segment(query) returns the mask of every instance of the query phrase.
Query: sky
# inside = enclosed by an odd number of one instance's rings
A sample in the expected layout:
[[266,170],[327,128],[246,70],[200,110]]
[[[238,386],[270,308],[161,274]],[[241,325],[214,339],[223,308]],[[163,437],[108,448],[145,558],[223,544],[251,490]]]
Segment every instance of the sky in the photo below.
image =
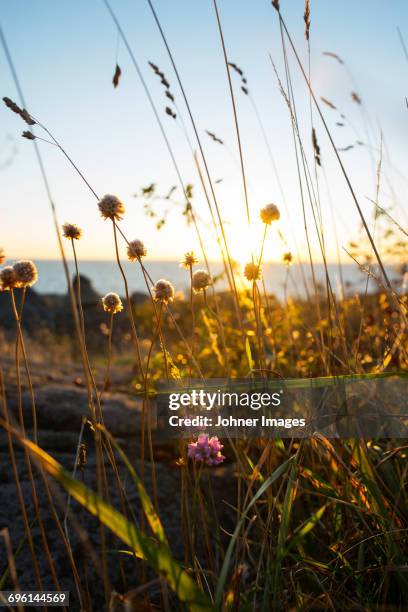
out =
[[[30,112],[56,136],[99,196],[109,192],[120,196],[127,208],[121,227],[129,239],[143,239],[151,259],[180,259],[185,251],[199,248],[194,228],[187,226],[179,205],[170,211],[160,232],[155,227],[157,219],[146,216],[143,198],[134,197],[141,187],[156,182],[158,194],[165,194],[179,182],[161,133],[127,51],[102,0],[3,0],[0,4],[0,19]],[[277,260],[288,250],[298,250],[302,259],[307,257],[303,215],[289,111],[272,68],[271,57],[284,83],[284,68],[277,15],[268,0],[217,0],[229,59],[244,70],[252,99],[240,92],[238,75],[232,73],[247,181],[251,224],[248,228],[234,121],[220,39],[212,0],[155,0],[154,4],[178,67],[202,141],[233,258],[244,262],[261,243],[263,229],[258,219],[260,208],[272,201],[281,209],[281,219],[268,231],[264,259]],[[403,224],[407,221],[405,162],[407,127],[408,64],[397,34],[397,25],[408,42],[408,4],[403,0],[369,0],[334,2],[311,0],[311,79],[316,96],[328,98],[340,111],[321,106],[337,147],[344,148],[358,141],[368,144],[340,153],[364,213],[373,227],[373,207],[368,198],[374,198],[382,132],[381,206],[391,207],[393,216]],[[0,109],[0,243],[8,257],[57,258],[58,249],[48,202],[32,144],[20,136],[26,125],[3,105]],[[193,203],[209,258],[218,259],[219,254],[210,224],[209,211],[182,124],[194,149],[198,148],[176,79],[146,0],[111,0],[155,103],[185,184],[194,184]],[[67,221],[81,225],[85,234],[77,247],[82,259],[109,259],[113,257],[112,226],[99,217],[96,199],[55,146],[39,143],[60,223]],[[325,132],[314,109],[313,114],[323,165],[317,172],[328,259],[336,260],[336,233],[341,254],[347,258],[342,248],[351,240],[359,240],[360,221]],[[309,96],[292,54],[290,64],[302,142],[314,177]],[[308,63],[303,18],[304,3],[300,0],[281,0],[282,13],[303,62]],[[166,75],[177,103],[177,121],[166,115],[163,88],[147,63],[155,62]],[[3,52],[0,47],[0,94],[17,100],[17,91]],[[314,258],[319,259],[319,250],[309,203],[305,204]],[[118,89],[114,89],[111,82],[117,60],[123,72]],[[225,147],[211,140],[204,132],[209,129],[224,141]],[[255,102],[268,142],[267,148],[251,100]],[[354,89],[362,99],[363,106],[354,103],[350,95]],[[329,51],[342,57],[344,65],[323,53]],[[162,211],[168,204],[158,201],[154,208]],[[180,186],[173,196],[182,203]]]

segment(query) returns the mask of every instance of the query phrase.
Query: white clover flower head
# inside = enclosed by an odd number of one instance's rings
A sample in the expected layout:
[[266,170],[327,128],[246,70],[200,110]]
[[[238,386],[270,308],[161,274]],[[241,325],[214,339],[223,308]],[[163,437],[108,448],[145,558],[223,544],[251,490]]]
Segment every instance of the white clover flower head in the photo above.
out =
[[64,223],[62,227],[63,231],[63,234],[65,238],[73,240],[78,240],[80,239],[82,235],[82,231],[77,225],[69,223]]
[[19,288],[29,287],[36,283],[38,279],[38,274],[37,269],[34,263],[30,260],[21,260],[16,262],[13,266],[15,277],[15,286]]
[[187,269],[189,269],[198,262],[198,260],[195,255],[193,251],[189,251],[191,252],[186,252],[183,258],[180,262],[181,266]]
[[248,281],[256,281],[261,279],[262,277],[262,271],[261,267],[257,264],[250,262],[245,265],[244,271],[244,275]]
[[115,292],[111,292],[107,294],[102,298],[102,304],[104,311],[113,314],[117,314],[123,310],[123,305],[121,299]]
[[168,281],[164,279],[159,279],[155,284],[152,291],[154,300],[166,304],[169,302],[173,301],[175,291],[173,285]]
[[105,219],[120,220],[125,211],[124,205],[119,198],[113,195],[108,194],[103,196],[98,205],[101,215]]
[[132,241],[128,243],[127,251],[128,259],[131,261],[140,260],[140,258],[146,256],[147,252],[143,242],[138,239]]
[[0,291],[7,291],[15,288],[16,284],[16,279],[14,269],[12,266],[6,266],[0,270]]
[[270,225],[274,221],[279,220],[280,216],[280,212],[278,208],[275,204],[271,203],[262,208],[260,212],[260,217],[263,223]]
[[192,279],[192,285],[195,292],[198,292],[206,289],[212,284],[212,280],[210,274],[205,270],[198,270],[194,272]]

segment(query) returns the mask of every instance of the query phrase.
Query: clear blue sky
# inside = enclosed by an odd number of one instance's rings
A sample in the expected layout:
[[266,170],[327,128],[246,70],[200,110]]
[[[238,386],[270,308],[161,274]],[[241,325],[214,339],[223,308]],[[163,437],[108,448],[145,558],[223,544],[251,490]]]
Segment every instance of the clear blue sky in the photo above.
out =
[[[102,0],[16,0],[0,3],[0,21],[9,45],[30,110],[56,134],[99,194],[117,193],[128,205],[123,227],[129,238],[143,238],[152,258],[179,258],[186,249],[197,248],[194,232],[186,227],[178,212],[173,212],[163,230],[158,234],[153,221],[144,215],[141,201],[132,197],[141,186],[155,181],[163,193],[178,182],[152,113],[123,44],[119,43],[119,63],[123,72],[119,88],[114,90],[111,83],[116,58],[117,32]],[[393,214],[403,222],[407,181],[398,173],[405,171],[408,113],[404,99],[408,92],[408,67],[395,29],[398,25],[408,41],[408,4],[403,0],[368,0],[337,2],[311,0],[312,81],[317,94],[331,100],[349,119],[363,141],[367,140],[360,107],[351,101],[350,92],[354,88],[344,67],[321,53],[329,50],[343,57],[367,109],[371,144],[378,149],[381,127],[393,167],[384,159],[381,204],[395,206]],[[243,259],[248,251],[242,184],[237,164],[238,155],[225,70],[212,0],[155,0],[155,5],[178,65],[206,151],[214,179],[224,179],[216,188],[234,256]],[[277,17],[268,0],[218,0],[229,58],[244,69],[252,95],[262,116],[283,186],[294,232],[304,254],[304,233],[288,109],[279,91],[268,56],[270,52],[283,78],[283,66]],[[58,255],[50,214],[31,143],[19,137],[25,125],[4,107],[0,108],[0,167],[1,203],[0,243],[10,257],[52,258]],[[171,66],[145,0],[112,0],[159,110],[185,180],[196,185],[194,202],[199,215],[208,220],[207,208],[180,125],[164,114],[165,99],[161,86],[147,64],[148,59],[159,65],[169,80],[188,128],[192,133]],[[83,258],[110,258],[113,254],[110,228],[99,218],[95,200],[54,147],[41,145],[60,221],[73,221],[84,228],[85,236],[79,247]],[[238,81],[233,74],[249,186],[250,206],[254,218],[262,205],[273,200],[283,209],[280,227],[290,249],[294,249],[289,220],[253,110],[248,99],[239,92]],[[358,219],[319,120],[315,121],[342,246],[357,235]],[[374,197],[373,166],[366,149],[357,148],[342,155],[366,214],[370,216],[371,206],[365,196]],[[304,2],[298,0],[281,0],[282,11],[301,55],[306,60],[303,17]],[[305,149],[312,160],[308,98],[298,71],[292,61],[295,92]],[[336,127],[337,113],[323,107],[338,146],[345,147],[357,139],[350,127]],[[324,178],[320,173],[322,204],[330,258],[334,258],[332,223]],[[3,54],[0,49],[1,96],[18,97]],[[264,255],[269,259],[280,257],[285,247],[274,229]],[[210,141],[203,132],[208,128],[225,140],[228,150]],[[203,230],[211,257],[218,254],[207,232]],[[386,180],[393,181],[394,196]],[[10,155],[14,158],[9,165],[3,165]],[[378,150],[372,154],[377,163]],[[254,233],[262,229],[255,224]]]

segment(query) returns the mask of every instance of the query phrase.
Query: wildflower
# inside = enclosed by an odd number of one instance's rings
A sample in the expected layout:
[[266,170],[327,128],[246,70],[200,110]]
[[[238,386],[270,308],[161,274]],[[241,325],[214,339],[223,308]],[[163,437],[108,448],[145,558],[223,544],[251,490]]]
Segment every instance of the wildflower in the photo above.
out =
[[288,266],[292,263],[293,259],[292,253],[290,252],[286,252],[288,253],[284,253],[283,257],[283,261],[286,266]]
[[194,272],[192,279],[192,284],[194,291],[198,292],[205,289],[212,284],[212,280],[208,272],[204,270],[198,270]]
[[261,209],[260,213],[260,217],[263,223],[267,224],[265,225],[270,225],[273,221],[278,220],[280,217],[280,213],[278,208],[275,204],[271,203]]
[[120,220],[125,211],[124,204],[116,196],[107,194],[99,201],[98,206],[102,217],[106,219],[116,220]]
[[181,266],[187,269],[189,269],[198,262],[198,260],[195,255],[193,251],[191,251],[186,253],[180,263]]
[[128,257],[130,261],[140,260],[140,258],[146,256],[147,252],[146,248],[141,240],[136,239],[128,243],[127,251]]
[[74,240],[78,240],[80,239],[82,235],[82,231],[77,225],[68,223],[64,223],[62,227],[63,231],[63,235],[68,239]]
[[15,274],[14,270],[12,266],[7,266],[0,270],[0,290],[4,291],[13,289],[16,285],[16,281]]
[[196,461],[203,461],[206,465],[211,466],[217,465],[221,463],[225,460],[225,456],[220,453],[223,447],[217,436],[211,437],[208,434],[202,433],[198,435],[197,441],[188,444],[188,457]]
[[105,295],[102,299],[102,304],[104,311],[109,313],[114,314],[118,313],[123,310],[122,302],[119,296],[115,293],[112,292]]
[[262,271],[260,266],[254,263],[250,262],[245,265],[244,272],[244,276],[250,281],[256,281],[261,279],[262,277]]
[[32,286],[36,282],[38,278],[38,274],[37,269],[35,265],[32,261],[28,260],[20,260],[13,265],[14,275],[15,273],[15,286],[20,288]]
[[6,259],[3,248],[0,248],[0,264],[4,263],[5,259]]
[[163,279],[159,279],[156,283],[153,288],[153,297],[155,301],[161,302],[166,304],[174,299],[174,288],[172,284],[168,281]]

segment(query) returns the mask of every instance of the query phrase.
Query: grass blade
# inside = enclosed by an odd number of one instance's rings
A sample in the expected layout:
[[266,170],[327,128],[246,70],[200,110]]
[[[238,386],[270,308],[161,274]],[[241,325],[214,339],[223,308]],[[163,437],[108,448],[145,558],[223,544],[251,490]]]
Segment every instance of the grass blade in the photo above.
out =
[[65,490],[92,514],[96,517],[139,556],[145,559],[149,566],[162,576],[181,601],[193,612],[200,612],[214,609],[206,595],[173,557],[169,548],[163,544],[156,545],[151,538],[141,533],[137,527],[116,510],[104,501],[95,493],[81,482],[75,479],[54,459],[35,444],[17,434],[19,440],[47,473],[63,486]]
[[240,531],[249,511],[266,490],[285,472],[289,465],[293,461],[293,457],[288,459],[277,468],[270,477],[265,480],[243,512],[237,524],[228,546],[220,573],[215,598],[215,604],[216,610],[220,608],[231,557]]
[[136,471],[121,448],[113,437],[104,427],[99,425],[98,427],[110,441],[120,456],[123,462],[126,466],[132,478],[141,502],[143,510],[153,533],[159,542],[168,546],[168,541],[161,521],[149,497],[143,484]]

